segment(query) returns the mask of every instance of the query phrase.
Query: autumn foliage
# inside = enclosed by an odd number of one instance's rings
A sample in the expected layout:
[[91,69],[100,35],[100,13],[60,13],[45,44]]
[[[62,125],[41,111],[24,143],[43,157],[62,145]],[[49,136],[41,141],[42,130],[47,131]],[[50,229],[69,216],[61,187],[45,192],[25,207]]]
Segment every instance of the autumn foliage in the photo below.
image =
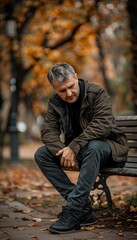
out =
[[[27,98],[31,103],[35,114],[38,115],[46,111],[46,104],[47,100],[52,93],[52,89],[47,81],[46,76],[47,72],[52,65],[58,62],[68,62],[73,65],[80,76],[94,82],[98,83],[107,88],[108,92],[114,97],[117,112],[132,108],[132,104],[129,104],[131,97],[130,83],[128,77],[131,71],[130,64],[131,54],[129,50],[130,46],[130,36],[128,30],[128,17],[126,9],[126,4],[124,0],[102,1],[97,0],[87,1],[76,0],[76,1],[67,0],[61,1],[57,0],[47,1],[41,0],[31,1],[33,0],[13,1],[7,0],[1,2],[3,20],[1,24],[2,33],[0,37],[1,41],[2,77],[2,88],[9,92],[10,65],[12,64],[14,69],[14,73],[17,79],[18,100]],[[7,21],[13,17],[16,22],[16,35],[12,39],[8,37],[5,30]],[[9,53],[12,52],[12,60]]]

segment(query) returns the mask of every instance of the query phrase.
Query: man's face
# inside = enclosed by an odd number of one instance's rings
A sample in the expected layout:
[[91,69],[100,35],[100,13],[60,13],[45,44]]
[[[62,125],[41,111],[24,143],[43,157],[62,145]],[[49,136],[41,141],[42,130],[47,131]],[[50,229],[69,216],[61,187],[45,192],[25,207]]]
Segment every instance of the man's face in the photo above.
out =
[[71,74],[68,75],[68,80],[64,81],[65,82],[60,83],[56,80],[53,80],[53,87],[56,92],[61,98],[64,101],[68,103],[73,103],[78,100],[79,94],[79,87],[77,75],[74,76]]

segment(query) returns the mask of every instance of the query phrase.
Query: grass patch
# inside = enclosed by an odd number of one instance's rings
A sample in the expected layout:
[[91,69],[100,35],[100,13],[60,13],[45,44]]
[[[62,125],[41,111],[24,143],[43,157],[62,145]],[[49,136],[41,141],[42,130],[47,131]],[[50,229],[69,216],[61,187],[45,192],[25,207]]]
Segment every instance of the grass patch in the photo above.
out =
[[137,194],[133,195],[131,195],[126,197],[125,200],[125,202],[128,204],[126,205],[137,207]]

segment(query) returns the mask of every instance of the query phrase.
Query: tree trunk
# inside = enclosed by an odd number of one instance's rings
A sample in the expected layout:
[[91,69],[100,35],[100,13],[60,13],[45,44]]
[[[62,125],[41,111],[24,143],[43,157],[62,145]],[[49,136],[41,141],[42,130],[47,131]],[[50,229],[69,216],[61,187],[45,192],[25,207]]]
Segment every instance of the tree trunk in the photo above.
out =
[[[96,42],[98,50],[100,60],[99,64],[100,72],[101,70],[102,77],[104,84],[105,87],[110,96],[113,98],[113,93],[111,88],[110,87],[109,80],[107,76],[105,67],[104,60],[105,56],[104,55],[103,46],[101,42],[101,37],[100,28],[98,28],[97,31]],[[99,26],[101,21],[101,16],[100,16],[98,8],[100,1],[101,0],[96,0],[95,3],[95,8],[97,13],[99,17]]]
[[127,9],[129,16],[129,23],[131,34],[131,42],[132,60],[133,70],[131,78],[131,82],[133,95],[133,102],[136,115],[137,113],[137,1],[135,0],[128,0],[127,3]]

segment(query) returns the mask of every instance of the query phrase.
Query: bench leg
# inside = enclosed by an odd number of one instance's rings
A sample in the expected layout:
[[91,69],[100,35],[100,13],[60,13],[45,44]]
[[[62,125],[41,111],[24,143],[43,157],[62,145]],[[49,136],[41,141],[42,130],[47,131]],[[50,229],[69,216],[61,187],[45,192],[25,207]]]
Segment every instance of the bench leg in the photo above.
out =
[[[101,193],[98,193],[97,196],[97,200],[101,208],[102,206],[103,208],[103,204],[102,197],[104,192],[105,194],[105,195],[107,202],[107,207],[111,207],[113,204],[110,191],[108,186],[107,185],[106,181],[108,177],[108,175],[100,174],[99,173],[98,178],[95,183],[94,186],[94,188],[92,190],[98,189],[101,190]],[[95,194],[91,195],[91,197],[94,203],[94,195]]]

